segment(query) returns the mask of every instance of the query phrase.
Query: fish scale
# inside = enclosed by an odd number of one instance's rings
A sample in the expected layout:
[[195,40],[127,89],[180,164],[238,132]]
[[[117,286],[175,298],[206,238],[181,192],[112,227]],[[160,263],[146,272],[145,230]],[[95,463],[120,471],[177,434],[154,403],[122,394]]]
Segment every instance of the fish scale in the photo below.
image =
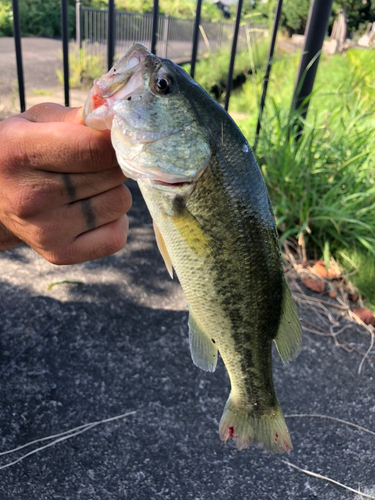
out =
[[[119,163],[126,175],[137,180],[154,222],[158,245],[170,273],[173,266],[189,302],[189,332],[191,353],[194,363],[204,370],[214,371],[219,351],[230,377],[231,391],[220,422],[219,433],[223,441],[232,438],[240,450],[254,443],[275,451],[289,451],[293,445],[274,389],[272,375],[272,340],[285,363],[292,360],[300,351],[301,331],[298,315],[284,276],[276,230],[270,202],[262,176],[247,142],[229,115],[180,68],[167,59],[156,58],[140,44],[135,44],[109,73],[95,83],[85,107],[86,124],[92,126],[111,123],[112,139]],[[108,98],[104,105],[96,109],[91,103],[99,92],[99,98]],[[137,137],[147,137],[147,141],[137,143]],[[111,78],[116,78],[111,95]],[[118,85],[123,71],[123,87]],[[101,89],[105,89],[106,95],[100,95]]]

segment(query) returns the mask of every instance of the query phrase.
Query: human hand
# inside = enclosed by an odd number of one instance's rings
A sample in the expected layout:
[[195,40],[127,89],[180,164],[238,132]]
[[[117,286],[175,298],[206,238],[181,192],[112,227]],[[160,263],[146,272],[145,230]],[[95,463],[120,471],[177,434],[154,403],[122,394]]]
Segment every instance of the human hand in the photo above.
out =
[[19,115],[7,119],[0,123],[0,250],[12,248],[24,242],[53,264],[73,264],[100,258],[115,253],[125,245],[127,237],[128,221],[126,214],[131,205],[131,195],[127,187],[123,184],[126,179],[117,163],[114,151],[111,144],[109,131],[96,131],[85,126],[82,116],[82,108],[67,108],[54,104],[40,104]]

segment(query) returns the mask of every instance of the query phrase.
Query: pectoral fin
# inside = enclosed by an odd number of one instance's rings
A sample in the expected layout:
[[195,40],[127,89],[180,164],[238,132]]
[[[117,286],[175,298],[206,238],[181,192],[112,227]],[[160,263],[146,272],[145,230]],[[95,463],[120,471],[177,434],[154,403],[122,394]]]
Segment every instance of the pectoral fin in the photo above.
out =
[[153,221],[153,224],[155,235],[156,240],[158,248],[162,256],[168,272],[171,278],[173,279],[173,268],[171,260],[167,249],[162,235],[155,221]]
[[212,372],[215,371],[217,360],[217,353],[218,351],[213,342],[209,337],[202,329],[196,320],[191,310],[190,309],[188,322],[189,328],[189,336],[191,355],[194,363],[203,370]]
[[283,306],[283,311],[279,328],[276,338],[274,340],[276,347],[283,362],[288,363],[297,357],[301,349],[302,335],[300,322],[297,310],[288,286],[285,283],[285,288]]

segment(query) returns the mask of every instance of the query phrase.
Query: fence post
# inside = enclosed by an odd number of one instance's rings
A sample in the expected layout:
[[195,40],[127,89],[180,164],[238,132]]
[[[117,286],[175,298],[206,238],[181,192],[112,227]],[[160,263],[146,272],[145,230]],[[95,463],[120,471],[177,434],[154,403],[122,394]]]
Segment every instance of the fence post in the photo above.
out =
[[154,0],[153,5],[153,14],[152,25],[151,46],[151,53],[155,55],[156,55],[157,34],[158,28],[158,21],[159,9],[158,0]]
[[76,41],[77,47],[78,53],[82,47],[81,36],[81,2],[80,0],[76,0]]
[[198,0],[197,3],[196,10],[196,14],[194,26],[193,31],[192,50],[191,63],[190,74],[191,78],[194,78],[196,60],[197,56],[198,46],[199,34],[199,30],[201,11],[202,0]]
[[257,146],[261,125],[261,121],[267,92],[268,83],[272,65],[272,61],[278,28],[281,14],[282,6],[282,0],[278,0],[276,8],[273,28],[271,41],[268,54],[267,61],[267,65],[265,75],[263,82],[263,90],[261,98],[259,113],[253,149],[254,153]]
[[22,59],[21,38],[20,26],[19,11],[18,0],[12,0],[13,16],[13,22],[14,36],[16,57],[17,69],[18,85],[19,91],[20,107],[22,113],[26,110],[24,84]]
[[64,103],[66,107],[69,107],[69,58],[68,53],[69,49],[68,44],[68,39],[69,35],[68,30],[68,0],[61,0],[61,12],[62,34],[63,56],[63,62],[64,84]]
[[[303,52],[301,58],[296,81],[292,103],[292,110],[298,109],[306,98],[311,94],[313,87],[321,51],[326,33],[333,2],[333,0],[313,0],[311,5],[305,33],[305,42]],[[304,119],[307,114],[309,101],[303,105],[302,116]],[[298,130],[302,130],[302,125],[300,121]]]
[[228,72],[226,88],[226,92],[225,101],[224,105],[225,111],[228,111],[229,102],[231,90],[232,88],[233,70],[236,53],[237,43],[241,13],[243,0],[238,0],[237,11],[234,32],[232,46],[230,62]]
[[167,58],[169,34],[169,14],[170,13],[166,12],[164,19],[163,35],[164,49],[164,57]]
[[115,41],[115,7],[114,0],[108,0],[108,7],[107,42],[107,60],[108,72],[112,68],[113,64],[114,55]]

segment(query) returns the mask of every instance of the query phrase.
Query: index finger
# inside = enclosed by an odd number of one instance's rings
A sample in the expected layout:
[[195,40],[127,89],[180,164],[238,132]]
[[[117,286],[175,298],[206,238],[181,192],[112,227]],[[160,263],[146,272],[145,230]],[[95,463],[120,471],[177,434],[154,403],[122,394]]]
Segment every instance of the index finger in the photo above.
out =
[[110,131],[100,131],[88,128],[83,123],[66,121],[60,122],[56,121],[50,122],[38,122],[30,121],[21,114],[4,121],[1,134],[4,146],[12,163],[17,165],[44,171],[72,173],[96,172],[112,168],[118,164],[115,153],[110,140]]

